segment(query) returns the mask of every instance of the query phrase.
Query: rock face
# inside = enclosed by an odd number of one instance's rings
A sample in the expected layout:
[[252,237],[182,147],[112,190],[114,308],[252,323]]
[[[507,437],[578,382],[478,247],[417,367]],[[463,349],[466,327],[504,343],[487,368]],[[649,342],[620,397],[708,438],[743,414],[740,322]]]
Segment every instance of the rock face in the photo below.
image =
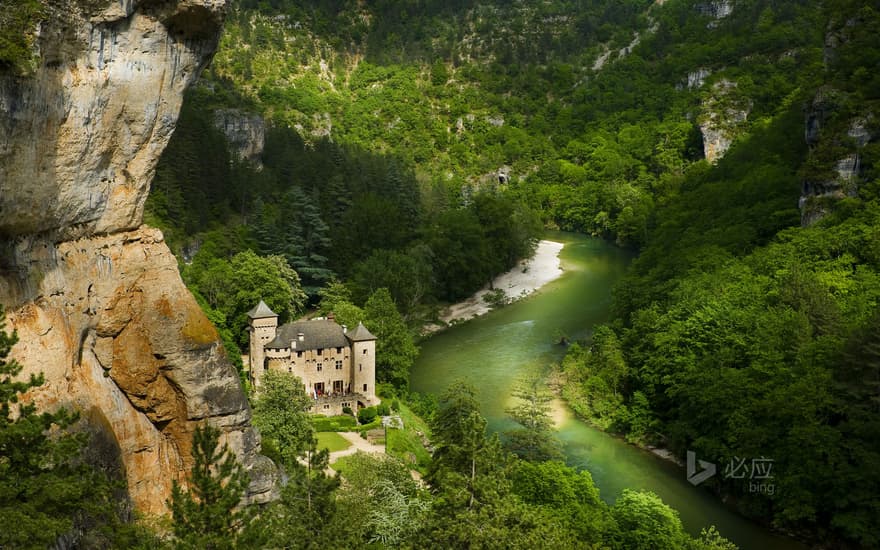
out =
[[813,174],[802,182],[802,189],[799,205],[802,226],[806,227],[820,220],[831,211],[835,202],[848,196],[855,196],[858,191],[862,150],[874,137],[869,129],[873,122],[871,118],[858,118],[848,121],[844,131],[835,131],[839,127],[839,123],[827,128],[828,123],[845,99],[840,91],[828,88],[824,88],[819,91],[806,111],[805,124],[805,140],[811,150],[811,155],[819,159],[819,164],[830,165],[830,171]]
[[703,140],[704,156],[710,163],[714,163],[724,156],[738,133],[744,125],[752,106],[746,101],[738,100],[735,96],[736,83],[723,79],[714,84],[710,92],[702,102],[702,113],[699,118],[699,124]]
[[239,159],[253,163],[258,169],[262,168],[261,156],[264,148],[266,127],[263,119],[259,115],[235,109],[219,109],[214,112],[214,124],[225,136],[233,152]]
[[41,66],[32,78],[0,80],[0,192],[0,234],[13,235],[51,232],[65,239],[138,227],[156,160],[172,133],[185,87],[195,78],[214,50],[226,0],[141,1],[51,0],[48,19],[42,25],[38,42]]
[[[714,1],[703,3],[697,5],[697,10],[702,14],[710,17],[716,21],[727,17],[733,13],[733,4],[732,0],[714,0]],[[716,25],[714,22],[709,24],[710,28]]]
[[706,79],[711,75],[711,71],[706,68],[699,68],[688,73],[686,81],[686,85],[688,89],[693,89],[702,87]]
[[140,226],[143,206],[158,157],[174,129],[185,88],[197,76],[215,48],[225,9],[225,0],[46,0],[48,15],[38,31],[39,67],[30,78],[0,77],[0,300],[7,310],[7,328],[17,329],[21,341],[12,351],[28,373],[45,372],[46,382],[32,397],[42,406],[67,406],[82,411],[86,423],[119,455],[105,458],[123,464],[134,506],[146,513],[165,513],[172,480],[183,480],[190,464],[191,433],[202,420],[222,428],[224,438],[252,473],[251,500],[270,498],[274,468],[259,452],[259,438],[250,425],[250,412],[238,379],[213,329],[180,279],[175,258],[164,243],[160,231]]

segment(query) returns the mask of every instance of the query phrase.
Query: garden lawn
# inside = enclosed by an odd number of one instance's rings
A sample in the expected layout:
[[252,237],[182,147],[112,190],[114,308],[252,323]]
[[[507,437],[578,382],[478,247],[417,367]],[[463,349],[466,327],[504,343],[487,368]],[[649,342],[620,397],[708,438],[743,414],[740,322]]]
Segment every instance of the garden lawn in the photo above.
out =
[[351,444],[347,439],[335,432],[318,432],[316,436],[318,443],[317,445],[318,449],[327,449],[331,452],[341,451],[349,448]]

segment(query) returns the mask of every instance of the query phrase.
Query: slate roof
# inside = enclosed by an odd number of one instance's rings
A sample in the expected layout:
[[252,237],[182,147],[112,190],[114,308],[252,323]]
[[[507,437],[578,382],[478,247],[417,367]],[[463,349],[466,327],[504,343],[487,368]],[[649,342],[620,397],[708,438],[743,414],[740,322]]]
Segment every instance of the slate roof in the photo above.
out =
[[[318,320],[304,320],[285,324],[277,329],[275,338],[264,346],[265,348],[282,349],[291,348],[291,341],[296,341],[296,350],[298,351],[339,347],[348,347],[350,344],[340,325],[331,320],[322,319]],[[298,341],[298,333],[303,333],[304,337],[303,342]]]
[[378,339],[368,331],[361,321],[354,331],[349,332],[346,336],[353,342],[373,340]]
[[246,313],[251,319],[255,319],[271,317],[277,317],[278,315],[271,310],[263,300],[260,301],[257,306]]

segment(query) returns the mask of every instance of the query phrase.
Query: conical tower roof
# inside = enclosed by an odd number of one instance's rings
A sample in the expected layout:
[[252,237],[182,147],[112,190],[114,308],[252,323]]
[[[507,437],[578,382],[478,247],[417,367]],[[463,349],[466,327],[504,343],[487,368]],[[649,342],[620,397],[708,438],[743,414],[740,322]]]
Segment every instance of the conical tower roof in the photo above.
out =
[[355,330],[347,333],[346,336],[353,342],[374,340],[378,339],[374,335],[370,333],[368,329],[360,322]]
[[260,300],[257,306],[251,310],[247,312],[248,317],[252,319],[256,319],[272,317],[278,317],[278,315],[271,310],[263,300]]

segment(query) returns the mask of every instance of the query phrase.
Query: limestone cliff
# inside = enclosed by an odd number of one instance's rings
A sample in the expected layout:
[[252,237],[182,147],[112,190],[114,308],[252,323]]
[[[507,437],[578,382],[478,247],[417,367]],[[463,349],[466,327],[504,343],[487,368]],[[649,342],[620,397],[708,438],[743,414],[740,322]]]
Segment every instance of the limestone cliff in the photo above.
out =
[[721,79],[713,85],[703,98],[701,112],[698,120],[703,140],[704,156],[711,163],[715,163],[724,156],[738,134],[743,131],[752,106],[750,100],[738,96],[736,83],[726,79]]
[[810,160],[815,168],[804,176],[799,203],[802,227],[812,225],[832,211],[836,202],[848,196],[852,197],[857,195],[860,176],[862,151],[876,134],[876,121],[870,112],[852,118],[842,106],[851,101],[847,94],[827,86],[819,89],[806,111],[804,139],[810,148]]
[[258,169],[262,169],[262,163],[261,156],[263,152],[265,142],[266,124],[262,117],[254,113],[250,113],[237,109],[217,109],[214,113],[214,125],[224,134],[232,152],[236,155],[238,159],[250,162]]
[[215,331],[180,280],[175,259],[156,230],[141,226],[143,207],[156,162],[175,126],[184,90],[198,74],[215,50],[227,0],[45,0],[46,16],[35,31],[39,63],[35,73],[25,78],[0,74],[0,300],[6,308],[9,327],[19,330],[20,342],[12,351],[28,372],[45,372],[47,382],[33,397],[44,406],[69,406],[83,411],[89,427],[115,443],[119,456],[106,459],[122,461],[134,505],[146,513],[163,513],[173,479],[183,479],[190,461],[191,432],[200,420],[221,427],[226,439],[252,473],[251,499],[261,500],[271,492],[272,464],[258,454],[259,438],[250,425],[250,412],[233,367],[229,364]]

